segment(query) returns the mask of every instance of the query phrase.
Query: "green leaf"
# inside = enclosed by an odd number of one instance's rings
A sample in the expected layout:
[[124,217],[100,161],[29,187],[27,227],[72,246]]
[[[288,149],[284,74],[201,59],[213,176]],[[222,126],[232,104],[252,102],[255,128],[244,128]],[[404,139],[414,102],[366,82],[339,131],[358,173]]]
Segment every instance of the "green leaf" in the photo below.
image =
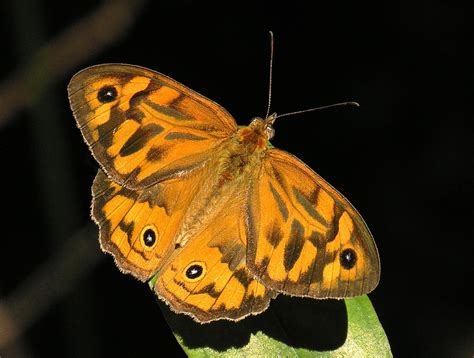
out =
[[343,300],[319,300],[298,298],[281,295],[273,301],[267,311],[259,315],[248,317],[238,322],[218,321],[206,324],[198,324],[186,315],[173,313],[163,302],[159,301],[162,311],[178,342],[189,357],[383,357],[392,357],[387,338],[368,297],[364,296]]

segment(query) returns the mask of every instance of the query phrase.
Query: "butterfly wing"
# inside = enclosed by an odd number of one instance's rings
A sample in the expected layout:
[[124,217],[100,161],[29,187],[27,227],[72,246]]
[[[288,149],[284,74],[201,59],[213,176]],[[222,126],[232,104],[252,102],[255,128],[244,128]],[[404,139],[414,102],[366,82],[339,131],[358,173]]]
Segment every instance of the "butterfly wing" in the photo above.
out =
[[245,217],[242,202],[234,202],[225,206],[219,214],[199,233],[190,239],[182,249],[176,252],[158,273],[156,277],[155,290],[158,296],[162,299],[176,312],[188,314],[200,322],[207,322],[219,319],[239,320],[250,314],[256,314],[263,311],[268,307],[270,299],[276,296],[275,292],[266,288],[263,284],[255,280],[248,270],[245,263],[246,242]]
[[378,253],[372,236],[361,216],[349,202],[331,186],[296,157],[282,150],[272,149],[266,152],[258,179],[253,181],[248,204],[249,212],[247,264],[251,272],[269,288],[294,295],[321,298],[341,298],[365,294],[375,288],[379,281],[380,267]]
[[99,170],[92,187],[93,200],[92,205],[92,217],[99,226],[100,236],[100,243],[103,250],[113,255],[117,265],[123,272],[130,273],[142,281],[149,279],[156,271],[165,258],[169,256],[174,248],[174,238],[183,217],[195,193],[208,173],[208,166],[190,172],[187,176],[176,179],[169,179],[141,190],[131,190],[120,185],[108,177],[103,171]]
[[133,189],[141,189],[163,180],[181,175],[197,167],[207,160],[220,144],[231,136],[237,128],[235,121],[229,113],[219,105],[164,75],[138,66],[115,64],[107,64],[90,67],[76,74],[71,80],[68,87],[69,99],[77,124],[94,156],[108,175],[123,186]]

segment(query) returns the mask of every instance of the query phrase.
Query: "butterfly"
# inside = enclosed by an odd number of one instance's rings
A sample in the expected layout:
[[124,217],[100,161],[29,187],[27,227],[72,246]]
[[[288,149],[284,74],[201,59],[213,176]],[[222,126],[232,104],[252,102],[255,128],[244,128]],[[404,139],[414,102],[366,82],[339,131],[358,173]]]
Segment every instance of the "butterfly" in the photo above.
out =
[[74,75],[68,86],[70,104],[78,126],[94,157],[100,165],[92,187],[92,217],[99,227],[101,248],[112,255],[119,269],[143,281],[150,281],[158,297],[167,303],[173,311],[189,315],[201,323],[222,319],[237,321],[249,315],[261,313],[279,293],[312,298],[343,298],[366,294],[378,285],[380,274],[380,261],[373,237],[359,213],[339,192],[296,157],[270,145],[276,114],[255,119],[247,126],[239,127],[231,115],[218,104],[164,75],[142,67],[122,64],[105,64],[87,68]]

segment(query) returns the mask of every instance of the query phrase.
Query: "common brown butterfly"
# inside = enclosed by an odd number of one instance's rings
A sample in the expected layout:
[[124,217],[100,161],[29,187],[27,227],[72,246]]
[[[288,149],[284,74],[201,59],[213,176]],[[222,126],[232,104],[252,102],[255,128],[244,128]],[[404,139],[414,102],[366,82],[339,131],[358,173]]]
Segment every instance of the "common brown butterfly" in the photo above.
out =
[[248,127],[238,127],[232,116],[218,104],[164,75],[138,66],[119,64],[105,64],[87,68],[74,76],[68,87],[70,103],[80,131],[100,167],[93,184],[92,216],[100,229],[100,243],[103,250],[112,254],[119,269],[143,281],[153,280],[155,293],[176,312],[188,314],[201,323],[221,319],[237,320],[264,311],[277,293],[316,298],[342,298],[362,295],[374,289],[379,281],[380,265],[376,246],[370,232],[360,214],[339,192],[296,157],[270,145],[276,114],[254,119]]

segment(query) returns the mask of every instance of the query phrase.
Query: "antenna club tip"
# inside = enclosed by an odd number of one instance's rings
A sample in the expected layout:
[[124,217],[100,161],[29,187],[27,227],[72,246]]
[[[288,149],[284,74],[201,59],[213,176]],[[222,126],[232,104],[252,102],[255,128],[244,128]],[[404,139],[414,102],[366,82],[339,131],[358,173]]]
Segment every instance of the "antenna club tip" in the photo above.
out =
[[358,107],[360,107],[360,104],[358,102],[352,101],[347,103],[348,105],[352,105]]

